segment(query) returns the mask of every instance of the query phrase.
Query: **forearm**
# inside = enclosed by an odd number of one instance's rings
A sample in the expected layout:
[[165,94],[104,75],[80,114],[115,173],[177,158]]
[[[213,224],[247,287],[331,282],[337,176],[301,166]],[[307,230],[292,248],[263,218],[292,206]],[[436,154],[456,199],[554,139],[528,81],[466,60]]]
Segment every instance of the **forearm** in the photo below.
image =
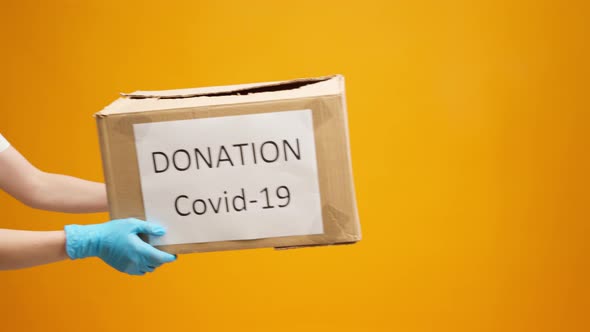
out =
[[32,207],[42,209],[54,211],[76,213],[102,212],[107,211],[107,201],[105,185],[68,176],[43,172],[32,165],[12,146],[0,154],[0,189],[5,191],[22,202]]
[[18,269],[60,261],[68,258],[65,248],[66,239],[64,231],[51,231],[43,232],[12,230],[0,229],[0,270]]
[[37,186],[32,205],[36,208],[47,210],[72,213],[80,213],[103,212],[107,211],[108,207],[105,184],[99,183],[64,175],[41,172],[38,173]]

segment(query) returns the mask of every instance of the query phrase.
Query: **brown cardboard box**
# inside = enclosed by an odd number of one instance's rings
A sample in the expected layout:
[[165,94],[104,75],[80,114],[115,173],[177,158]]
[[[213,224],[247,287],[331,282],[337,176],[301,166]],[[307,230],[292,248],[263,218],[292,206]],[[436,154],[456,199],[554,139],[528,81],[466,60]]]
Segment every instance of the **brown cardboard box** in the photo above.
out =
[[[166,91],[142,91],[126,94],[95,115],[97,122],[111,218],[116,219],[131,217],[146,219],[134,129],[135,124],[194,119],[200,119],[296,110],[311,110],[317,167],[323,234],[285,236],[254,239],[158,245],[161,249],[171,253],[185,253],[267,247],[284,248],[353,243],[360,240],[361,234],[352,173],[343,76],[334,76],[276,82]],[[154,168],[156,168],[156,159],[154,155]]]

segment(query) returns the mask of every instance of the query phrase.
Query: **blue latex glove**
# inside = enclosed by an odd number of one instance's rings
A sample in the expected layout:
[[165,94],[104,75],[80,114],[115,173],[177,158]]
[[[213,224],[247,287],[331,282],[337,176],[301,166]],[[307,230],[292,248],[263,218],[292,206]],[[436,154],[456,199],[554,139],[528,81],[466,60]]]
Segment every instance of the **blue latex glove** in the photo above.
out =
[[71,225],[65,226],[66,242],[66,252],[70,258],[77,259],[96,256],[100,258],[109,265],[119,271],[133,275],[143,275],[147,272],[151,272],[162,264],[174,261],[176,257],[153,247],[139,238],[138,234],[143,233],[158,236],[165,235],[165,229],[155,224],[131,218],[110,221],[102,224],[88,225]]

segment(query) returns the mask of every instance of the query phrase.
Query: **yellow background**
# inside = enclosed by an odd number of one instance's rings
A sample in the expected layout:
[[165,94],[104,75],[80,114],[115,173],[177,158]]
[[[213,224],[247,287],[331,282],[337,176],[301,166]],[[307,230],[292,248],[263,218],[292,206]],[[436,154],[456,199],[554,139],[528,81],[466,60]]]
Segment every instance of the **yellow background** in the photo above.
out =
[[[97,135],[92,114],[114,100],[118,93],[144,89],[167,89],[276,80],[341,73],[346,76],[354,173],[364,239],[357,245],[276,252],[271,249],[188,255],[144,278],[121,275],[96,259],[62,263],[25,270],[0,273],[0,329],[4,331],[244,331],[590,331],[590,206],[589,23],[590,14],[584,1],[253,1],[3,1],[0,13],[1,69],[0,130],[29,160],[42,169],[102,181]],[[69,223],[94,223],[107,220],[108,215],[67,215],[32,210],[0,193],[0,228],[59,229]]]

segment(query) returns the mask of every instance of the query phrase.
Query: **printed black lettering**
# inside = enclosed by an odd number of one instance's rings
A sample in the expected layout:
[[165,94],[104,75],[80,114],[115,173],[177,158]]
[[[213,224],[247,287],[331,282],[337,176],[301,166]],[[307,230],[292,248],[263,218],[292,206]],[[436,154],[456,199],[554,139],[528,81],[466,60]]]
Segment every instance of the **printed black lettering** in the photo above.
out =
[[[166,154],[162,152],[153,152],[152,155],[153,164],[155,173],[160,173],[164,172],[168,169],[169,165],[169,160]],[[158,165],[156,156],[161,156],[165,159],[160,158],[158,159],[166,161],[165,162],[165,167],[158,168]]]
[[[205,201],[201,199],[198,199],[193,202],[192,207],[195,214],[200,215],[204,214],[207,210],[207,206]],[[202,206],[202,210],[200,211],[197,210],[197,203],[200,203]]]
[[[246,211],[247,209],[246,205],[245,192],[244,188],[242,188],[241,191],[241,195],[239,195],[235,196],[232,200],[232,203],[234,210],[238,212],[242,211]],[[241,207],[238,207],[236,203],[237,200],[239,204],[240,200],[241,202]]]
[[184,195],[179,195],[175,200],[175,209],[177,213],[181,216],[187,216],[191,213],[190,212],[184,213],[180,211],[179,206],[179,201],[181,198],[188,199],[188,196]]
[[219,212],[221,204],[221,198],[219,198],[217,202],[217,206],[215,206],[212,200],[212,199],[209,198],[208,200],[213,210],[216,214]]
[[[190,167],[191,163],[191,159],[189,154],[188,151],[184,150],[185,149],[182,149],[175,151],[172,157],[173,163],[175,168],[180,171],[185,171]],[[184,168],[180,167],[179,167],[177,162],[178,158],[177,157],[180,152],[186,156],[186,165]]]
[[232,146],[237,147],[238,147],[240,152],[241,164],[244,165],[245,165],[244,157],[243,152],[243,147],[249,145],[246,143],[243,143],[239,144],[235,144]]
[[[229,208],[228,199],[226,195],[224,198],[225,201],[226,211],[227,212],[229,213]],[[224,191],[224,194],[227,195],[227,191]]]
[[[279,157],[279,151],[278,147],[276,143],[272,141],[265,141],[261,146],[260,150],[261,156],[262,159],[267,163],[275,162]],[[265,146],[268,146],[268,144],[272,145],[274,148],[274,159],[267,159],[268,154],[265,154]]]
[[[234,166],[234,165],[226,150],[224,146],[222,145],[220,148],[218,157],[217,166],[215,167],[219,168],[219,166],[222,161],[227,162],[228,162],[232,165],[230,166]],[[222,154],[226,155],[222,158]]]
[[253,156],[254,165],[255,164],[257,164],[256,151],[255,147],[255,143],[251,143],[252,150]]
[[208,159],[204,156],[198,148],[196,148],[194,149],[195,153],[196,165],[197,169],[200,169],[199,159],[199,155],[200,156],[208,167],[211,168],[213,167],[212,162],[211,152],[211,148],[209,147],[207,147],[207,151]]
[[249,166],[250,165],[257,165],[259,159],[264,163],[274,163],[280,160],[285,162],[292,161],[301,160],[303,153],[299,137],[290,139],[269,140],[258,143],[253,142],[245,143],[239,143],[228,145],[220,145],[216,147],[198,147],[191,150],[179,149],[172,151],[157,151],[151,152],[152,165],[154,173],[161,173],[173,170],[182,172],[191,169],[197,170],[209,168]]
[[297,160],[300,160],[301,158],[300,147],[298,138],[296,138],[296,144],[297,152],[295,152],[295,151],[292,146],[291,146],[287,140],[283,140],[283,147],[284,157],[285,161],[288,161],[287,154],[287,146]]

